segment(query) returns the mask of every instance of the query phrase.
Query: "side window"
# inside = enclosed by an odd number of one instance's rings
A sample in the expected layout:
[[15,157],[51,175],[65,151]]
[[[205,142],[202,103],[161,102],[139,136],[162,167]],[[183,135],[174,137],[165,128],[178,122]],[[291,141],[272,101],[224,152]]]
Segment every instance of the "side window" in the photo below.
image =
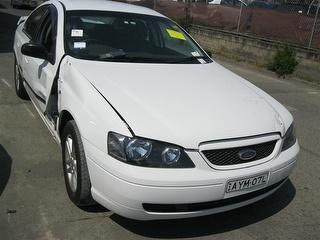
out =
[[56,10],[54,6],[51,6],[49,10],[50,11],[47,11],[42,22],[35,41],[46,48],[46,49],[53,59],[54,61],[55,59],[56,42],[57,28],[57,14]]
[[39,31],[37,42],[46,48],[46,49],[49,53],[53,53],[54,48],[53,29],[53,24],[50,12],[49,12],[45,18],[45,19],[43,22]]
[[24,25],[24,32],[28,35],[31,40],[34,40],[36,36],[37,30],[41,22],[42,18],[46,12],[46,11],[48,8],[48,6],[43,6],[36,10],[29,16]]

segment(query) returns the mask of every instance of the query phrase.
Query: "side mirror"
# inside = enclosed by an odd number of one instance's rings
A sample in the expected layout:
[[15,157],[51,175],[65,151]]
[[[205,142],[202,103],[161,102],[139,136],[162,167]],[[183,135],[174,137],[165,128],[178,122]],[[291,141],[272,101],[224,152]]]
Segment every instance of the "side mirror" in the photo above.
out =
[[41,45],[33,43],[26,43],[22,45],[21,52],[24,55],[37,58],[46,60],[50,61],[50,59],[48,51]]

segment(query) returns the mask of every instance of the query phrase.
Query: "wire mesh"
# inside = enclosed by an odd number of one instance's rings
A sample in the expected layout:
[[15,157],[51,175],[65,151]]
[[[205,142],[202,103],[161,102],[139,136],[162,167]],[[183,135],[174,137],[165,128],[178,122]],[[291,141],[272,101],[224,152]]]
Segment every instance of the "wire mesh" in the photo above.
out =
[[153,9],[171,18],[180,23],[189,18],[193,24],[202,25],[219,29],[257,36],[268,39],[278,40],[283,42],[311,48],[320,48],[320,0],[191,0],[132,0],[121,0],[119,1],[145,6]]

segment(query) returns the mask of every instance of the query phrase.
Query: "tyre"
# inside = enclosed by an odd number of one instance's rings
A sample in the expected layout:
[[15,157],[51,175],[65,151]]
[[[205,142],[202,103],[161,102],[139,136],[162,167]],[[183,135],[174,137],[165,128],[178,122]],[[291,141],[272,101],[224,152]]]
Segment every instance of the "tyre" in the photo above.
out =
[[92,197],[91,192],[91,184],[84,150],[79,130],[74,120],[70,120],[64,128],[61,141],[62,149],[63,166],[65,182],[67,191],[70,199],[74,203],[78,206],[89,206],[95,203]]
[[18,97],[22,99],[27,100],[29,99],[29,97],[23,84],[23,80],[21,75],[20,72],[16,59],[15,58],[14,65],[14,71],[15,89],[16,93]]

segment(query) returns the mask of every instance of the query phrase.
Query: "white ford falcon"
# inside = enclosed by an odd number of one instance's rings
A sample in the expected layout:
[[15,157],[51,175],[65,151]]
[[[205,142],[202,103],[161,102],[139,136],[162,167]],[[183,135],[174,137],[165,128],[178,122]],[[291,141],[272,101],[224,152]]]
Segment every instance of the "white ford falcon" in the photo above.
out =
[[216,63],[182,28],[166,17],[150,9],[126,4],[99,0],[55,0],[46,2],[33,11],[30,16],[20,18],[14,40],[16,94],[23,99],[30,99],[57,142],[61,144],[64,174],[67,192],[71,200],[79,206],[99,203],[117,214],[130,218],[144,220],[192,217],[211,214],[236,208],[255,202],[273,193],[283,185],[296,165],[299,146],[295,135],[292,116],[281,104],[260,89]]

